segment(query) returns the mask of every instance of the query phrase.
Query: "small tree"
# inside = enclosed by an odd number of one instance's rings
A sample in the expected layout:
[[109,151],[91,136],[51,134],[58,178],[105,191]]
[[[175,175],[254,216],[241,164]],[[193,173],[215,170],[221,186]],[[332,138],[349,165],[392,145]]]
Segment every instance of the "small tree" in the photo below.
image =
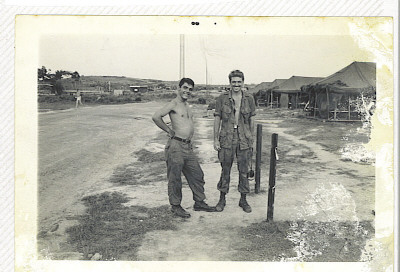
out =
[[63,74],[64,74],[64,71],[60,70],[57,70],[55,74],[55,76],[56,80],[57,80],[61,79]]
[[78,72],[76,71],[72,73],[72,78],[79,80],[80,76]]
[[53,92],[57,94],[57,95],[61,95],[63,93],[64,89],[63,85],[60,79],[53,79],[52,82],[53,88]]
[[44,79],[47,74],[47,70],[45,66],[40,67],[42,68],[38,68],[38,79],[40,80],[44,80]]

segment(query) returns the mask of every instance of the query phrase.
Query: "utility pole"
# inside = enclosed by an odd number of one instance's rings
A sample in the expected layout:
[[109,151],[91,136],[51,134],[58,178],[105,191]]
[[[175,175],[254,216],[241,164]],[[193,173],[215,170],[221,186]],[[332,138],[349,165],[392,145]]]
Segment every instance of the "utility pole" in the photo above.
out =
[[180,34],[180,78],[186,77],[185,76],[185,39],[184,34]]
[[207,57],[205,58],[206,62],[206,66],[205,64],[206,70],[206,88],[208,85],[208,70]]

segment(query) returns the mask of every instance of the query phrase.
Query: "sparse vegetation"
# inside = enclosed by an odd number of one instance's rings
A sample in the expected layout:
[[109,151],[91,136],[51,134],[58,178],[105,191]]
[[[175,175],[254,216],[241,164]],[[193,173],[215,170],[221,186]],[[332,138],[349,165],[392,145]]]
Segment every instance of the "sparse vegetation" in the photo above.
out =
[[136,153],[137,157],[138,155],[138,160],[146,163],[150,163],[160,161],[164,161],[164,152],[160,152],[154,153],[143,149]]
[[172,215],[169,211],[169,206],[167,205],[155,208],[148,208],[141,206],[133,206],[127,207],[122,204],[128,202],[128,198],[122,194],[116,192],[112,193],[107,192],[102,194],[89,196],[82,199],[87,208],[85,214],[80,217],[78,225],[71,227],[67,230],[68,238],[68,242],[72,244],[78,252],[83,253],[84,259],[90,260],[91,256],[97,253],[101,255],[101,260],[137,260],[137,250],[140,245],[145,233],[156,230],[172,230],[176,229]]
[[[138,162],[120,166],[115,169],[110,179],[110,182],[119,184],[124,185],[140,185],[147,184],[150,182],[154,182],[154,178],[157,176],[165,176],[165,171],[164,152],[157,152],[155,153],[142,149],[134,154],[138,157]],[[143,163],[147,164],[144,167]],[[143,170],[146,169],[146,171]]]

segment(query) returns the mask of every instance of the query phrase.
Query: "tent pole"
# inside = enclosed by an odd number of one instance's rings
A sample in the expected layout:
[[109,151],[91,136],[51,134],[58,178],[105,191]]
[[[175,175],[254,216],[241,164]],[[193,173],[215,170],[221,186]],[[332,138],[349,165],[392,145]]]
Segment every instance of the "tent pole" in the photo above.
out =
[[336,122],[336,107],[335,105],[334,112],[334,119]]
[[348,120],[351,120],[351,108],[350,103],[351,105],[351,99],[349,94],[348,97],[348,105],[349,103],[348,108]]
[[330,104],[329,97],[328,88],[326,88],[327,100],[327,105],[328,103],[327,108],[327,118],[329,121],[330,108]]
[[315,99],[314,100],[314,119],[316,116],[316,106],[317,94],[315,90],[314,95]]
[[271,108],[273,108],[273,92],[271,89]]
[[277,99],[277,108],[281,107],[280,106],[279,101],[280,96],[278,94]]

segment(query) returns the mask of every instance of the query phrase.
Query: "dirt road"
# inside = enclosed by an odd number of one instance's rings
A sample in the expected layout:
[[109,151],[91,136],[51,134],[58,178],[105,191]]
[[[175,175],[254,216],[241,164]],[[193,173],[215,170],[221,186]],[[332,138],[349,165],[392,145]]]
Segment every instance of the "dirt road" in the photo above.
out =
[[[306,139],[325,133],[326,126],[335,126],[312,121],[307,129],[299,126],[296,120],[288,126],[286,119],[280,118],[259,109],[256,122],[263,124],[262,194],[249,194],[249,201],[254,211],[248,215],[238,207],[239,195],[237,191],[237,169],[233,166],[231,190],[227,198],[227,208],[221,213],[193,212],[190,188],[184,185],[182,206],[193,215],[189,220],[173,218],[175,229],[163,229],[148,231],[143,235],[136,252],[121,254],[123,260],[242,260],[240,256],[243,247],[250,246],[245,229],[266,219],[268,179],[270,134],[279,133],[279,153],[274,220],[278,222],[349,222],[356,224],[363,221],[373,222],[374,196],[374,166],[341,160],[340,154],[323,145],[317,141]],[[151,115],[161,104],[157,102],[96,107],[39,114],[39,233],[39,250],[44,258],[63,259],[85,259],[97,252],[77,252],[75,247],[67,241],[65,233],[68,228],[79,223],[79,216],[85,213],[85,207],[81,201],[83,197],[108,192],[122,193],[130,199],[124,206],[140,206],[155,208],[168,204],[165,165],[162,161],[143,163],[139,155],[144,149],[149,154],[162,154],[166,137],[151,121]],[[193,105],[196,118],[195,149],[205,174],[207,202],[213,206],[217,203],[219,195],[216,186],[221,172],[216,153],[212,147],[212,118],[205,116],[205,106]],[[302,241],[297,235],[296,223],[291,223],[286,236],[293,243],[291,256],[279,255],[280,260],[302,260],[308,256],[315,256],[319,253],[300,246]],[[333,142],[339,143],[343,134],[348,138],[356,137],[356,125],[341,125],[334,128]],[[137,181],[110,182],[110,177],[119,169],[131,169],[130,178]],[[49,231],[55,225],[59,226],[56,231]],[[254,189],[254,180],[250,184]]]

